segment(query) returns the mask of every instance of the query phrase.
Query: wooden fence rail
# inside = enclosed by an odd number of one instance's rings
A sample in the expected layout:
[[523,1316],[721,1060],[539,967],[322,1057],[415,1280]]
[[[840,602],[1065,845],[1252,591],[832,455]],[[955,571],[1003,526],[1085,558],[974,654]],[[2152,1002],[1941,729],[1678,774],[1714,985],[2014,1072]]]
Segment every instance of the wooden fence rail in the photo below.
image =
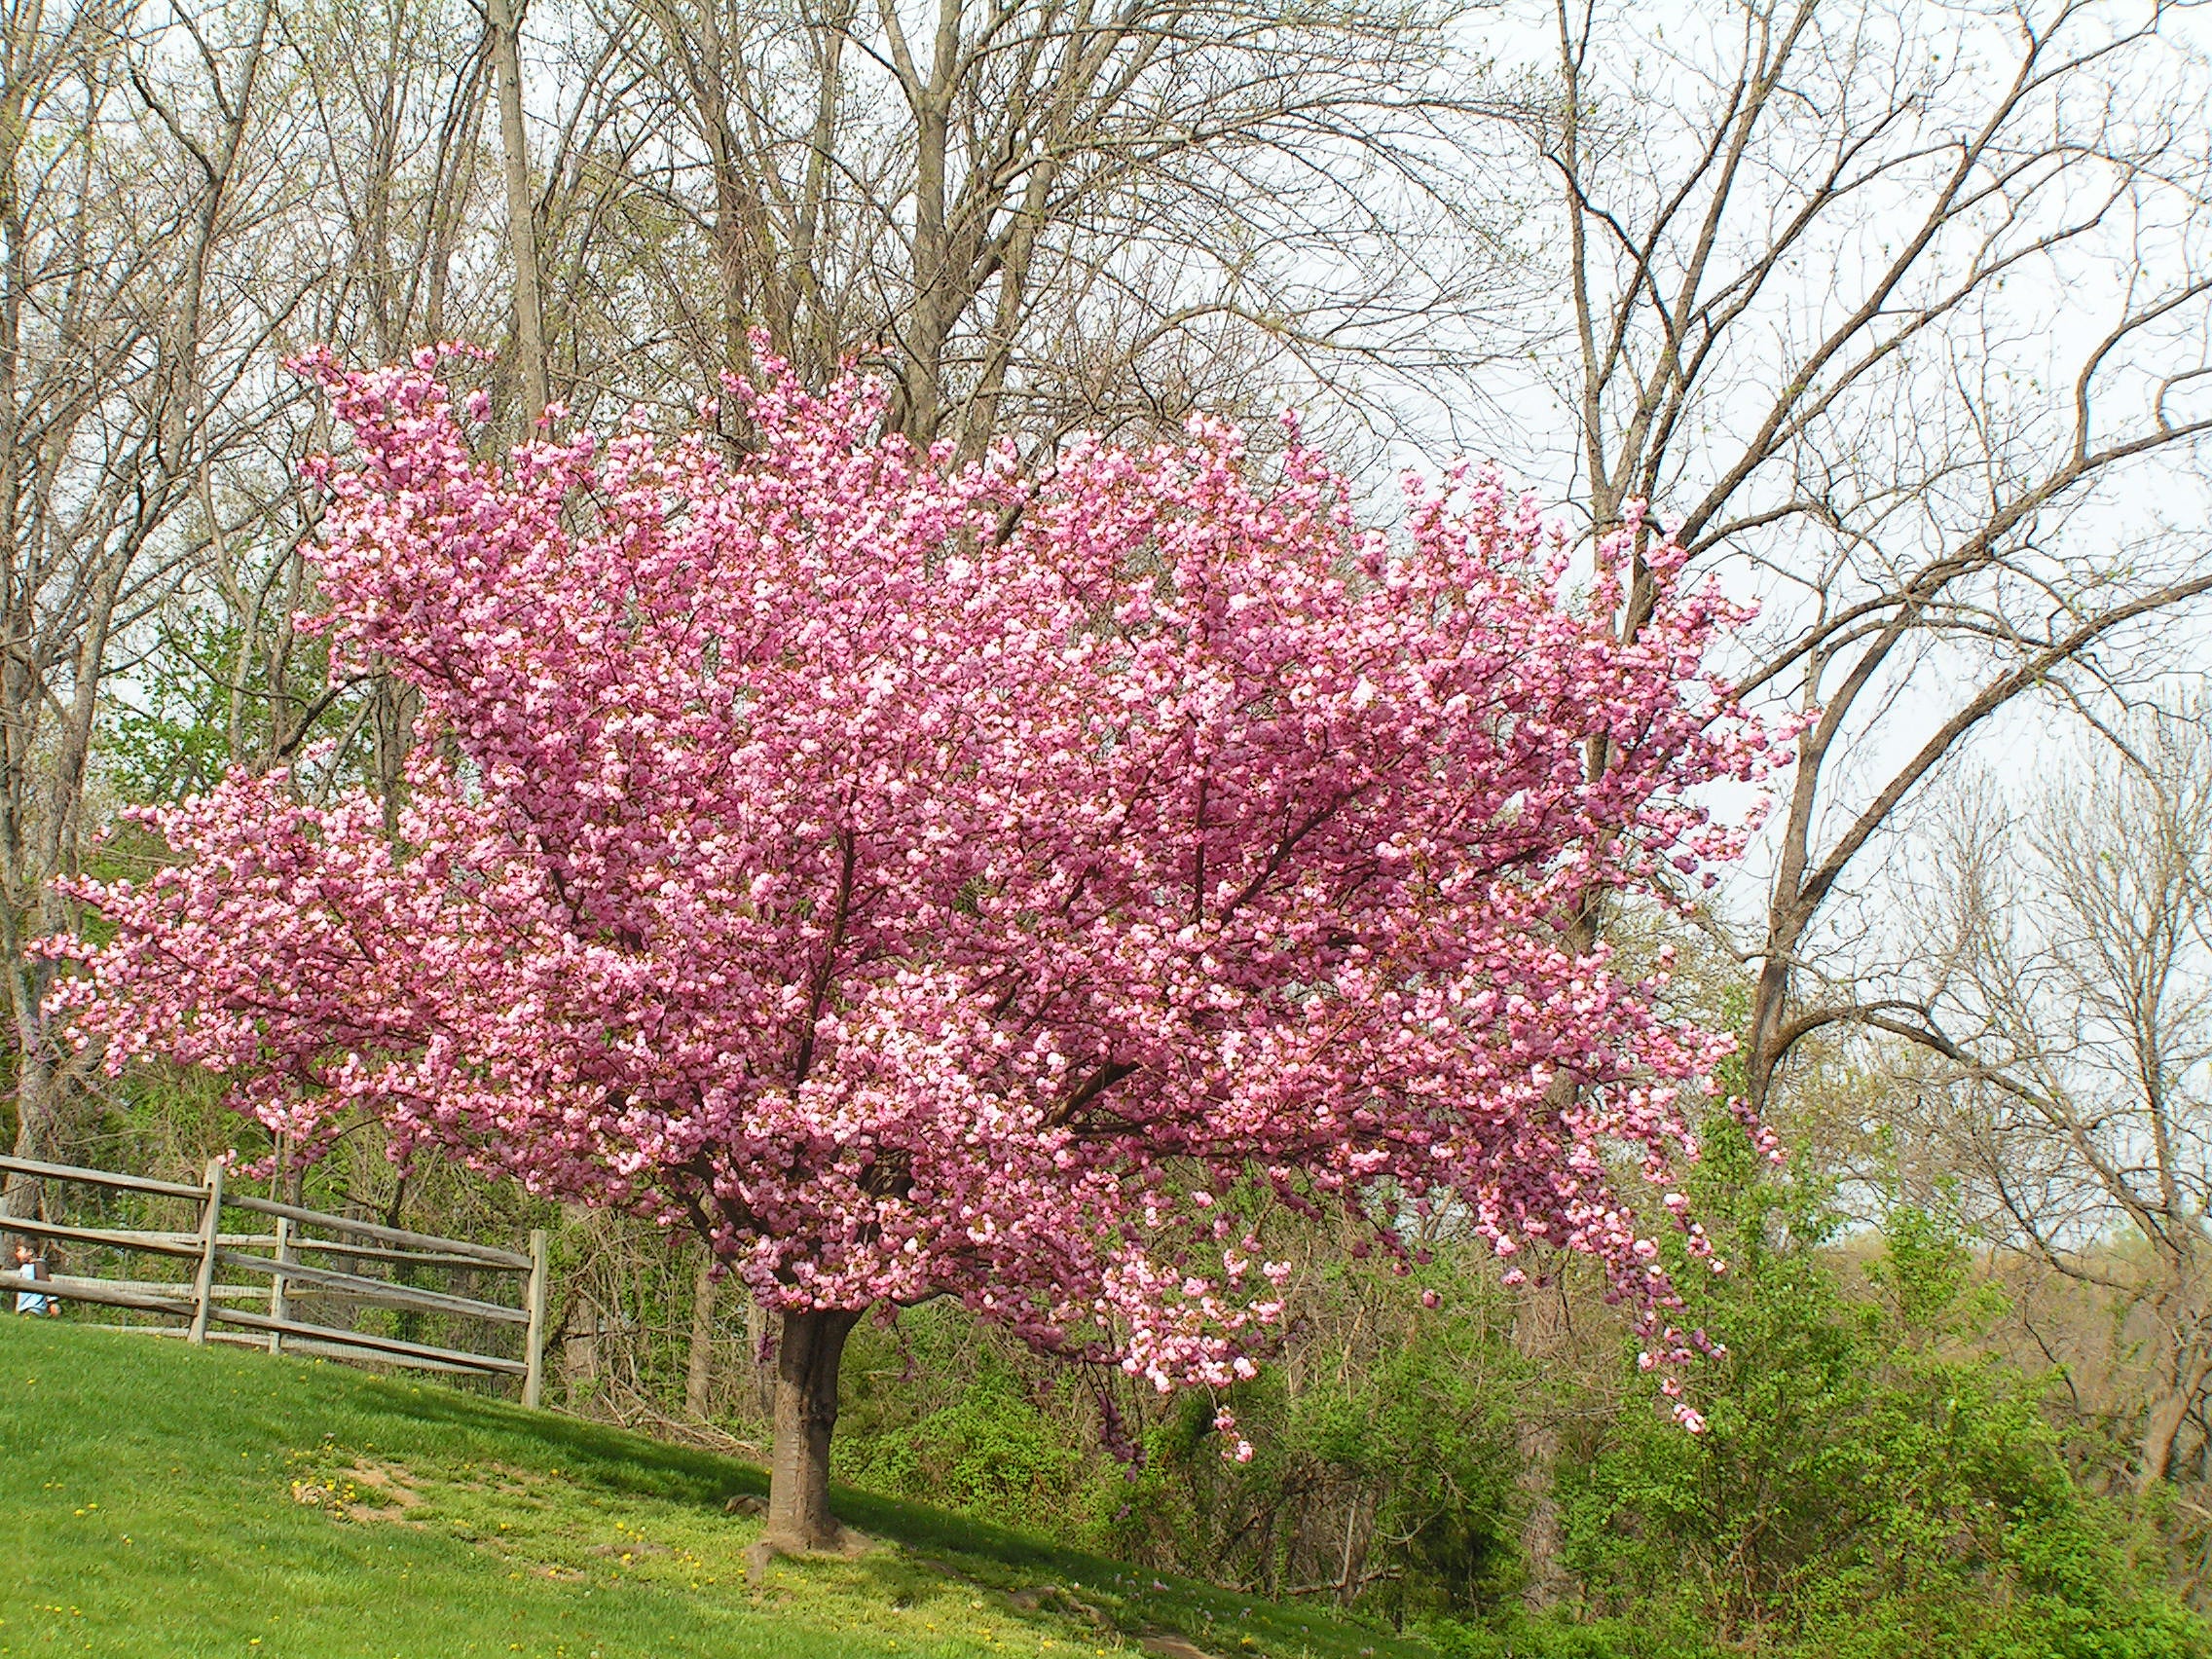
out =
[[[291,1339],[301,1350],[378,1363],[520,1378],[525,1406],[540,1404],[548,1297],[546,1235],[534,1230],[526,1253],[376,1224],[225,1191],[226,1163],[212,1160],[200,1186],[0,1156],[0,1174],[92,1186],[150,1198],[185,1200],[199,1206],[198,1227],[189,1230],[97,1228],[26,1217],[0,1219],[0,1229],[47,1239],[192,1263],[192,1282],[121,1281],[64,1275],[11,1287],[63,1300],[179,1318],[191,1343],[262,1341],[276,1353]],[[289,1304],[297,1296],[524,1328],[524,1356],[520,1359],[296,1318]],[[396,1272],[425,1268],[522,1279],[520,1306],[347,1270],[371,1263]],[[275,1233],[223,1233],[225,1208],[276,1219]],[[269,1277],[268,1287],[217,1283],[217,1268]],[[250,1298],[268,1304],[267,1314],[232,1305]],[[300,1261],[302,1255],[337,1259],[334,1265]],[[220,1325],[262,1336],[215,1333]],[[309,1237],[305,1227],[338,1236]]]

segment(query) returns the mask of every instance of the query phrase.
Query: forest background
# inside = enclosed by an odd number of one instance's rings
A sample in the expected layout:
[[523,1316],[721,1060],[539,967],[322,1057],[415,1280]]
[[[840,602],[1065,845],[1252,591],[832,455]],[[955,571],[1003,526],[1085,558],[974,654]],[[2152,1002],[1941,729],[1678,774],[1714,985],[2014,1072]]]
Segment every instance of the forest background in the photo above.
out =
[[[1322,1227],[1281,1241],[1306,1267],[1283,1342],[1235,1408],[1260,1455],[1223,1465],[1200,1412],[1112,1379],[1056,1374],[941,1305],[856,1336],[839,1456],[856,1483],[1035,1525],[1142,1562],[1424,1628],[1446,1652],[2198,1652],[2212,1597],[2212,741],[2200,683],[2212,569],[2212,138],[2202,19],[2171,4],[1306,5],[1248,0],[653,0],[647,4],[313,0],[5,0],[0,18],[0,947],[9,1014],[1,1124],[18,1154],[187,1176],[221,1149],[268,1150],[194,1078],[104,1079],[49,1029],[46,938],[75,925],[55,876],[137,871],[154,854],[116,811],[184,795],[237,765],[396,793],[414,713],[400,684],[372,671],[330,682],[301,545],[320,509],[297,463],[333,437],[285,357],[318,342],[366,364],[449,337],[481,342],[497,419],[686,424],[698,400],[765,348],[819,382],[851,358],[893,386],[892,424],[967,456],[1007,433],[1035,461],[1079,429],[1141,440],[1209,412],[1266,428],[1286,402],[1372,485],[1371,517],[1387,524],[1390,469],[1463,453],[1497,461],[1595,538],[1649,499],[1703,568],[1762,608],[1729,666],[1755,703],[1810,721],[1751,866],[1685,915],[1612,914],[1602,924],[1632,956],[1674,943],[1689,1006],[1739,1034],[1736,1087],[1791,1149],[1776,1172],[1720,1118],[1696,1196],[1734,1264],[1693,1309],[1730,1347],[1692,1381],[1713,1431],[1685,1438],[1658,1413],[1620,1320],[1571,1268],[1510,1289],[1437,1217],[1433,1264],[1405,1278],[1370,1272]],[[640,1222],[544,1208],[439,1166],[399,1172],[365,1126],[297,1180],[316,1203],[444,1233],[557,1228],[560,1392],[570,1408],[724,1445],[761,1439],[760,1316]],[[1134,1431],[1136,1463],[1100,1449],[1102,1403]]]

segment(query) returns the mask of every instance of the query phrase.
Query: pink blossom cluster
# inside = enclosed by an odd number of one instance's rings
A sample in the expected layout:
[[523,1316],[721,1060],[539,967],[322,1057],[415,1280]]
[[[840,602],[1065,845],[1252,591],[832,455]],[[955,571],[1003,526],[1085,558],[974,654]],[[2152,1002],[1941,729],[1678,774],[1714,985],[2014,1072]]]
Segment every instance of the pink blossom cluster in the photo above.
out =
[[310,806],[276,772],[143,815],[178,856],[149,881],[75,888],[114,930],[61,995],[113,1068],[157,1053],[233,1078],[236,1105],[310,1152],[360,1113],[386,1124],[397,1157],[452,1156],[549,1196],[627,1209],[695,1233],[771,1308],[853,1308],[951,1295],[1045,1350],[1122,1366],[1162,1387],[1231,1383],[1284,1293],[1257,1236],[1267,1206],[1347,1210],[1387,1254],[1414,1214],[1447,1206],[1509,1261],[1532,1244],[1587,1253],[1640,1308],[1660,1364],[1689,1352],[1658,1249],[1607,1172],[1622,1149],[1663,1189],[1696,1151],[1689,1118],[1726,1043],[1656,1011],[1657,978],[1632,983],[1562,930],[1594,889],[1647,891],[1739,850],[1693,797],[1706,782],[1758,776],[1771,745],[1701,667],[1709,640],[1738,618],[1662,540],[1647,557],[1657,607],[1632,645],[1614,642],[1617,545],[1575,595],[1562,539],[1487,473],[1416,490],[1398,541],[1354,529],[1343,481],[1298,437],[1265,477],[1226,424],[1141,453],[1080,440],[1038,481],[1003,451],[968,469],[879,431],[881,394],[850,378],[817,396],[781,372],[746,387],[756,449],[733,460],[705,432],[663,446],[636,429],[538,441],[487,462],[429,354],[362,373],[310,358],[355,448],[312,468],[329,502],[314,564],[340,666],[377,661],[420,690],[424,711],[395,835],[366,793]]

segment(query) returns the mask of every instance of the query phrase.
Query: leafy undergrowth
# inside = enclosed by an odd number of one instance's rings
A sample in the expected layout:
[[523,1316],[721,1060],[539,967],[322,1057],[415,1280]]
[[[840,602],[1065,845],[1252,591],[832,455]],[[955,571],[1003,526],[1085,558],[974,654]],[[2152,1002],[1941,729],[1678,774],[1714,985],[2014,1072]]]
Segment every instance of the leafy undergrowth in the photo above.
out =
[[755,1585],[741,1566],[760,1525],[729,1504],[764,1493],[763,1473],[747,1464],[416,1381],[375,1378],[348,1369],[11,1317],[0,1328],[0,1655],[240,1656],[243,1659],[421,1659],[519,1654],[554,1659],[817,1659],[1033,1655],[1052,1659],[1142,1654],[1405,1659],[1423,1651],[1370,1627],[1148,1574],[924,1507],[843,1493],[839,1512],[877,1544],[856,1559],[778,1563]]

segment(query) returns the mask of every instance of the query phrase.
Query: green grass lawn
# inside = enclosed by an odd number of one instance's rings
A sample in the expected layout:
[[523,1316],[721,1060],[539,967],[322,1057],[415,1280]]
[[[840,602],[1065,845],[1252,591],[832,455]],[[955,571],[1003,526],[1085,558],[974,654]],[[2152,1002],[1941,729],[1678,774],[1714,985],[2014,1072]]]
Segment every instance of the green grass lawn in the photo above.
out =
[[755,1586],[741,1568],[759,1523],[724,1510],[731,1497],[766,1491],[755,1466],[418,1381],[10,1316],[0,1321],[0,1656],[84,1653],[166,1659],[420,1659],[518,1654],[553,1659],[838,1659],[881,1655],[1082,1658],[1153,1652],[1403,1659],[1423,1651],[1366,1626],[1135,1570],[927,1508],[843,1493],[839,1514],[880,1544],[857,1560],[780,1562]]

